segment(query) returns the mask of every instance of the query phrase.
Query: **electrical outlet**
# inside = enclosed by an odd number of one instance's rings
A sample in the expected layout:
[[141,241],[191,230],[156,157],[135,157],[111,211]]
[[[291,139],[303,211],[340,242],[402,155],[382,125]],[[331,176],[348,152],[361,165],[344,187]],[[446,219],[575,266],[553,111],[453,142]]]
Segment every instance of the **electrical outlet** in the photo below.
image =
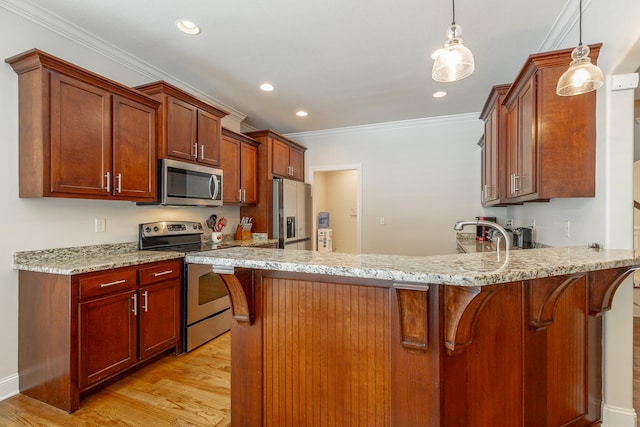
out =
[[505,223],[505,227],[511,229],[513,228],[513,219],[506,219]]
[[383,216],[381,216],[379,220],[379,224],[381,225],[385,225],[385,217]]
[[105,232],[106,230],[106,219],[104,218],[95,218],[94,225],[94,230],[96,233]]

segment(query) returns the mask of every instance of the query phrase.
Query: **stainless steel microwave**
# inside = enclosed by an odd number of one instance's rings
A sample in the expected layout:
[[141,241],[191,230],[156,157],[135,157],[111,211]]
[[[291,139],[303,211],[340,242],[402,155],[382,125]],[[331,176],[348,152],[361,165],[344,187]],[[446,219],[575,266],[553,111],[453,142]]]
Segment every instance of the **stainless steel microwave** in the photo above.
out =
[[164,205],[201,206],[223,206],[223,171],[215,168],[168,159],[162,159],[160,163],[159,186],[160,203]]

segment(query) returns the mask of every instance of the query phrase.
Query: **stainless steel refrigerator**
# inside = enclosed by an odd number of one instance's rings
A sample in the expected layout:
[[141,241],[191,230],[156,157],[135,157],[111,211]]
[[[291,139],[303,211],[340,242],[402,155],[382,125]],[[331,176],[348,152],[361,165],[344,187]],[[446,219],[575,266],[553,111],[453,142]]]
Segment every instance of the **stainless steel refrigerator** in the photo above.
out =
[[312,249],[311,234],[311,185],[289,179],[273,178],[273,238],[278,239],[280,248],[289,249]]

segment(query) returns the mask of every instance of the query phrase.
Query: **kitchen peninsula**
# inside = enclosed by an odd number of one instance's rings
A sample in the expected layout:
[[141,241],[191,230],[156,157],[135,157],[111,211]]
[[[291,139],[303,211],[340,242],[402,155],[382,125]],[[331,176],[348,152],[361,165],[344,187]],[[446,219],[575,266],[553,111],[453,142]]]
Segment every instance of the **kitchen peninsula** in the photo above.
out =
[[[421,257],[362,255],[241,248],[224,250],[186,255],[185,262],[213,265],[227,285],[233,304],[232,345],[232,417],[234,426],[327,425],[434,426],[575,426],[598,425],[601,418],[602,384],[602,313],[609,309],[617,286],[640,264],[633,251],[580,248],[549,248],[503,253],[483,253]],[[233,276],[234,267],[253,269],[253,278]]]

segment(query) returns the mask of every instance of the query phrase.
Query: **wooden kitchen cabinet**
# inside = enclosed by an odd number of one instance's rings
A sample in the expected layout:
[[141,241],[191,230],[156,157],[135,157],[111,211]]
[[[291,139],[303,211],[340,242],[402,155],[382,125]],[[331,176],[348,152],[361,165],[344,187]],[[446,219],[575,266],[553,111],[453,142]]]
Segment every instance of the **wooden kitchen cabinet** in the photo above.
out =
[[26,271],[19,271],[19,380],[21,393],[70,412],[78,409],[80,398],[99,386],[122,376],[166,353],[181,351],[180,323],[182,259],[176,259],[76,275],[63,275]]
[[[530,55],[523,68],[505,96],[503,103],[506,110],[504,151],[505,155],[501,162],[506,172],[502,184],[506,202],[510,204],[534,201],[547,201],[552,198],[583,197],[595,197],[595,122],[596,92],[566,97],[556,96],[556,84],[561,75],[567,69],[572,49]],[[596,63],[601,44],[591,46],[591,60]]]
[[484,143],[482,152],[481,201],[484,207],[494,206],[498,206],[503,203],[504,193],[502,185],[503,178],[502,177],[501,161],[503,156],[502,149],[502,142],[505,138],[505,127],[506,111],[502,104],[505,96],[511,85],[509,84],[497,85],[492,88],[479,118],[484,121]]
[[272,130],[264,130],[260,131],[250,132],[245,134],[258,142],[257,173],[258,191],[256,206],[242,206],[240,212],[241,216],[253,217],[253,232],[260,232],[267,233],[272,237],[272,225],[273,213],[272,209],[273,177],[281,177],[304,181],[304,154],[306,148],[295,142]]
[[136,87],[136,89],[149,95],[162,103],[160,114],[159,146],[158,153],[159,158],[167,158],[218,167],[220,162],[221,119],[229,114],[164,81],[160,81]]
[[276,176],[304,181],[304,149],[299,148],[297,144],[292,144],[291,142],[274,137],[269,140],[272,147],[272,174]]
[[156,199],[156,135],[158,102],[136,91],[38,50],[34,49],[6,60],[18,75],[19,95],[19,197],[58,197],[147,201]]
[[221,168],[224,174],[223,189],[223,203],[228,204],[255,204],[257,200],[257,168],[258,142],[244,135],[236,133],[227,129],[223,128],[222,132],[221,147]]

